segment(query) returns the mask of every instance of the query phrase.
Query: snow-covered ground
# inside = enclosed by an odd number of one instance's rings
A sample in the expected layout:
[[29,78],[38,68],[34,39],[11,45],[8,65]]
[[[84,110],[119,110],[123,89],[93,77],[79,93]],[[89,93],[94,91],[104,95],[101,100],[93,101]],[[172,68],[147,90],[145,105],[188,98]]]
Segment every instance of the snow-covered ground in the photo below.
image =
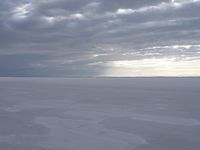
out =
[[34,78],[0,78],[0,149],[5,150],[196,150],[200,149],[200,78],[88,78],[78,79]]

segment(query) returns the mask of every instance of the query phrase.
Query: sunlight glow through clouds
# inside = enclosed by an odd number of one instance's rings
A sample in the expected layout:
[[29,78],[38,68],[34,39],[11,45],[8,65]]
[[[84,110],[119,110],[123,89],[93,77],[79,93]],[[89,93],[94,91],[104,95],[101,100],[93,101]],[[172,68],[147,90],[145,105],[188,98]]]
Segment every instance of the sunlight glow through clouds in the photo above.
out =
[[89,65],[105,67],[105,69],[101,75],[102,76],[116,76],[120,77],[143,76],[200,76],[200,54],[199,56],[200,45],[181,44],[183,45],[170,45],[162,46],[160,45],[138,49],[129,49],[131,50],[126,49],[122,50],[121,48],[115,48],[113,52],[105,51],[101,53],[97,53],[92,55],[94,61],[99,63],[92,63]]
[[117,77],[123,76],[127,77],[136,76],[199,76],[200,74],[200,60],[189,60],[191,61],[183,60],[176,60],[175,56],[170,58],[157,58],[138,60],[133,60],[113,61],[106,62],[107,68],[105,71],[102,75],[103,76],[119,76]]

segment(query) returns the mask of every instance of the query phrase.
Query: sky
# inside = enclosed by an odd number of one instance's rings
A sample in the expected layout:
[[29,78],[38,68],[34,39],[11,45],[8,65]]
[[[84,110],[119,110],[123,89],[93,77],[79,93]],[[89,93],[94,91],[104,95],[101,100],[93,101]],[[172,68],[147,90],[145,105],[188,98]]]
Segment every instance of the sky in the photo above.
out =
[[35,76],[40,77],[95,76],[114,76],[119,77],[124,76],[128,77],[141,76],[200,76],[200,0],[0,0],[0,76]]

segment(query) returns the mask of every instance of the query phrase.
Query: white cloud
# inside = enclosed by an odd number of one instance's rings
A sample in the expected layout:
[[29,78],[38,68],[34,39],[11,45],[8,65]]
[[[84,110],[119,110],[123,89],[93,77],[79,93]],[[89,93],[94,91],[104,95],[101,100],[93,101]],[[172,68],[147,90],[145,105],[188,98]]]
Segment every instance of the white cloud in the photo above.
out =
[[135,10],[131,9],[123,9],[121,8],[117,10],[116,14],[120,14],[118,15],[123,14],[130,14],[135,12]]
[[46,16],[42,18],[47,21],[49,23],[54,23],[56,21],[56,17],[51,17],[53,16],[50,17]]
[[151,6],[147,6],[136,9],[128,8],[119,8],[116,12],[112,13],[107,13],[110,15],[126,15],[136,13],[142,13],[146,12],[147,13],[153,11],[162,11],[169,10],[170,12],[170,9],[178,9],[186,5],[193,3],[200,2],[200,0],[172,0],[171,3],[163,2],[160,3],[156,5]]
[[71,19],[83,19],[84,17],[84,15],[80,13],[74,13],[76,14],[72,14],[68,17]]
[[25,3],[27,4],[22,4],[14,8],[13,13],[13,17],[18,19],[22,19],[26,18],[29,13],[33,10],[33,7],[31,3]]

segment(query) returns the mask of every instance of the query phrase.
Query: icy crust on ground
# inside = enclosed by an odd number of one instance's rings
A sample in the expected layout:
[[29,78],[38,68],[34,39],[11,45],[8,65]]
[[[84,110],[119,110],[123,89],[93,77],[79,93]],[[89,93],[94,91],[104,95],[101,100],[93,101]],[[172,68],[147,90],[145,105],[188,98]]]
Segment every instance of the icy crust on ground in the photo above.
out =
[[0,149],[7,150],[104,150],[192,150],[200,149],[200,78],[88,78],[80,79],[32,78],[0,78]]

